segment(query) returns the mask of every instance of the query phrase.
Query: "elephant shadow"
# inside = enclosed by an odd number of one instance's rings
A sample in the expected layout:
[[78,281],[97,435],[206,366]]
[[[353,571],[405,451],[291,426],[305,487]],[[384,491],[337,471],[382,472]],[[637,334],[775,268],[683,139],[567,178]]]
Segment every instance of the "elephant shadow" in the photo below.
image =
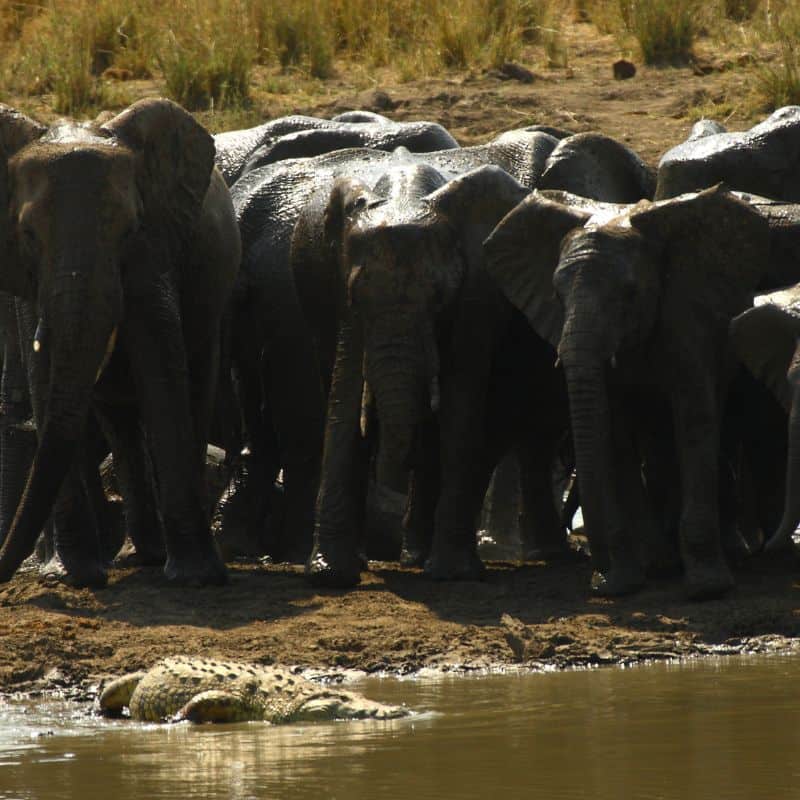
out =
[[631,635],[639,649],[646,647],[651,635],[656,639],[671,634],[684,641],[688,639],[710,646],[731,644],[739,649],[749,637],[773,635],[794,636],[800,634],[800,624],[795,613],[800,597],[800,586],[796,579],[796,565],[788,558],[775,557],[752,560],[736,569],[737,587],[724,597],[697,604],[677,591],[681,576],[653,578],[638,595],[613,598],[593,597],[586,589],[591,572],[590,564],[551,564],[532,562],[520,566],[501,562],[489,562],[484,581],[443,584],[424,580],[415,571],[394,569],[387,565],[373,565],[373,572],[381,578],[385,592],[408,602],[421,604],[439,619],[460,625],[490,628],[503,624],[503,618],[508,615],[526,626],[551,626],[564,621],[568,626],[612,628],[622,636]]
[[298,570],[261,568],[258,564],[241,562],[229,564],[230,584],[212,592],[202,587],[173,587],[168,583],[159,567],[141,567],[125,570],[113,577],[107,588],[89,595],[63,585],[40,583],[30,589],[24,602],[39,609],[79,619],[97,619],[103,623],[118,622],[136,628],[157,628],[165,626],[185,626],[225,631],[252,624],[256,620],[269,623],[316,612],[323,604]]

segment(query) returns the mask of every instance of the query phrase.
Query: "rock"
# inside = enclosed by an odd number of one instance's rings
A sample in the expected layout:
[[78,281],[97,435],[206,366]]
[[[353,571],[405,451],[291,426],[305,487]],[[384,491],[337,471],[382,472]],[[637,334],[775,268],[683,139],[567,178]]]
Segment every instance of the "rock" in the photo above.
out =
[[535,77],[534,73],[521,65],[510,62],[504,62],[498,71],[498,78],[505,80],[516,80],[525,83],[533,83]]
[[636,66],[631,62],[624,59],[620,59],[612,64],[613,75],[615,80],[626,80],[634,77],[636,73]]
[[395,109],[400,104],[391,98],[389,94],[381,90],[374,90],[360,93],[357,100],[356,107],[372,111],[390,111]]

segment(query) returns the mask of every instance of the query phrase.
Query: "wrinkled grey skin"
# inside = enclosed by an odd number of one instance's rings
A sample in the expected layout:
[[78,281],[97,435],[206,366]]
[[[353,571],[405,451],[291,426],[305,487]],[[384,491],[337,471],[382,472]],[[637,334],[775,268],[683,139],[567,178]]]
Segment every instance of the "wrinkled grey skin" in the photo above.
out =
[[351,112],[329,120],[312,117],[294,116],[280,118],[251,129],[223,133],[215,135],[216,163],[230,186],[244,173],[275,162],[291,158],[310,157],[345,148],[360,147],[390,151],[401,145],[417,153],[458,147],[458,143],[446,130],[436,123],[424,122],[395,122],[371,112]]
[[603,199],[614,203],[634,203],[641,199],[652,199],[655,188],[655,174],[631,149],[609,137],[598,133],[581,133],[562,139],[549,158],[545,169],[536,188],[563,190],[585,198]]
[[[317,488],[326,403],[319,387],[330,380],[334,355],[329,349],[319,354],[326,367],[320,372],[317,350],[296,292],[289,261],[290,242],[295,223],[311,199],[326,200],[337,177],[352,177],[373,186],[384,172],[400,164],[430,164],[448,179],[480,165],[496,163],[528,186],[534,185],[557,141],[542,133],[508,132],[487,145],[417,155],[402,148],[393,153],[364,149],[351,149],[311,158],[280,162],[245,174],[231,189],[243,240],[242,270],[234,296],[234,332],[232,345],[243,408],[247,439],[252,455],[238,475],[222,509],[223,526],[249,524],[260,530],[265,509],[256,507],[280,467],[284,470],[286,516],[283,539],[276,547],[282,556],[304,561],[309,552],[314,500]],[[318,328],[336,331],[336,312],[329,293],[323,291],[305,309]]]
[[754,375],[768,387],[789,416],[788,450],[786,468],[786,491],[783,515],[777,530],[764,545],[768,551],[791,546],[792,535],[800,522],[800,284],[787,289],[756,298],[755,306],[736,317],[730,327],[732,345],[737,356]]
[[800,106],[787,106],[776,111],[765,120],[747,131],[690,137],[687,141],[668,151],[661,159],[658,169],[656,199],[670,198],[686,192],[697,191],[724,181],[727,188],[795,202],[800,200]]
[[583,207],[579,198],[563,204],[563,196],[534,193],[503,220],[486,243],[488,268],[513,303],[523,310],[536,331],[557,346],[566,375],[582,509],[588,533],[606,539],[609,563],[594,587],[602,594],[613,595],[636,591],[644,582],[643,565],[637,556],[636,535],[626,515],[624,496],[631,461],[620,455],[609,385],[652,386],[664,393],[671,403],[681,485],[680,544],[688,595],[697,599],[715,596],[729,589],[733,581],[721,550],[717,501],[720,413],[726,389],[726,346],[728,321],[747,307],[757,286],[768,278],[770,232],[768,223],[756,210],[730,193],[715,189],[673,200],[627,208]]
[[338,179],[323,204],[310,203],[298,219],[291,248],[299,295],[318,305],[320,297],[336,297],[337,316],[334,336],[318,329],[317,340],[335,347],[313,551],[307,565],[307,574],[315,585],[352,586],[360,580],[361,563],[357,551],[360,506],[358,484],[360,440],[376,416],[378,437],[377,480],[403,492],[412,472],[410,517],[402,560],[407,564],[425,564],[426,573],[436,579],[475,579],[483,570],[476,548],[475,522],[493,467],[520,431],[522,417],[548,422],[533,433],[540,461],[535,480],[543,544],[558,552],[568,549],[551,488],[550,471],[563,401],[552,350],[515,323],[511,308],[483,274],[481,238],[527,191],[499,167],[481,167],[451,180],[430,165],[402,164],[386,170],[374,184],[347,178]]
[[[37,450],[19,507],[0,551],[0,580],[7,581],[30,551],[52,510],[58,576],[78,586],[102,586],[107,578],[96,528],[98,515],[85,488],[92,471],[96,483],[99,458],[88,441],[90,412],[100,420],[114,453],[125,495],[127,524],[133,541],[145,548],[163,535],[166,546],[166,576],[176,582],[221,583],[227,576],[210,535],[203,483],[204,456],[215,393],[221,317],[239,265],[240,243],[228,190],[214,166],[212,137],[185,111],[168,100],[146,100],[135,104],[100,127],[63,121],[48,129],[4,106],[0,113],[0,286],[14,295],[20,348],[26,369],[38,439]],[[146,461],[152,456],[160,492],[156,500]]]

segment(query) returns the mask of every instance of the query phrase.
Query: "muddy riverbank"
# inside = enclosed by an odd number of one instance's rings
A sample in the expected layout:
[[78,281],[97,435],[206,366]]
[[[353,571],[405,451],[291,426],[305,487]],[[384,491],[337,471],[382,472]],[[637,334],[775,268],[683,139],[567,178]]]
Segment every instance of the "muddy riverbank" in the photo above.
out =
[[588,596],[589,565],[492,562],[485,581],[445,584],[429,582],[417,571],[374,561],[359,587],[350,591],[321,591],[308,586],[299,568],[248,563],[232,564],[230,585],[220,588],[176,588],[167,586],[158,569],[113,569],[107,589],[91,591],[41,583],[35,570],[25,572],[0,589],[0,692],[71,686],[82,693],[107,676],[148,666],[164,655],[184,653],[322,669],[330,668],[403,674],[424,670],[467,671],[517,667],[543,669],[686,658],[707,654],[793,650],[800,631],[800,584],[793,564],[775,561],[753,562],[737,574],[737,588],[725,598],[700,604],[684,601],[679,579],[656,581],[635,597],[611,600]]

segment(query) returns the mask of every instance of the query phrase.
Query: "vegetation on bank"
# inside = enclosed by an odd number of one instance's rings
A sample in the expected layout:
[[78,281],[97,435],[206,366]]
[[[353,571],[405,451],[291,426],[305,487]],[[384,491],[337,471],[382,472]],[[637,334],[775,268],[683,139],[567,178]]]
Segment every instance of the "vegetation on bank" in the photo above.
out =
[[569,65],[569,49],[563,32],[567,21],[585,22],[618,39],[621,54],[649,64],[680,64],[692,60],[698,40],[707,39],[751,49],[772,47],[770,62],[752,65],[753,85],[764,110],[800,100],[800,69],[797,42],[800,35],[800,0],[285,0],[174,0],[170,4],[152,0],[0,0],[0,83],[7,94],[43,96],[56,112],[81,115],[103,108],[121,107],[134,99],[126,79],[153,79],[161,91],[192,110],[248,108],[255,70],[266,71],[266,91],[280,91],[287,78],[326,80],[349,61],[370,69],[390,66],[402,81],[448,69],[498,68],[508,61],[521,60],[559,68]]

